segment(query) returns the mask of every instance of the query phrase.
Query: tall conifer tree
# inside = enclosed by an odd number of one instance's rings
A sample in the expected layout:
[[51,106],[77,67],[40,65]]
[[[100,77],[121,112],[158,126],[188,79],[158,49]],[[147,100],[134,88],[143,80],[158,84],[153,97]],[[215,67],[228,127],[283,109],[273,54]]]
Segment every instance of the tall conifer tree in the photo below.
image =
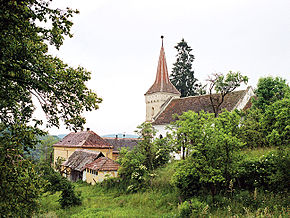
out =
[[192,50],[191,48],[183,38],[175,47],[176,48],[178,53],[176,56],[177,57],[176,61],[172,70],[172,74],[170,76],[170,80],[173,85],[180,91],[181,95],[181,97],[193,96],[202,93],[202,90],[200,93],[201,88],[201,84],[197,83],[198,80],[196,79],[194,75],[194,71],[192,69],[192,63],[195,58],[193,57],[195,56],[190,53]]

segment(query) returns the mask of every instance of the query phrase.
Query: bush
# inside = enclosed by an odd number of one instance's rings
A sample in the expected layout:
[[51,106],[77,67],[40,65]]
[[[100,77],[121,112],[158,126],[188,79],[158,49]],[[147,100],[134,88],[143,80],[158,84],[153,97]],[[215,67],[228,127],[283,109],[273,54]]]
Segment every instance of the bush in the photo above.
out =
[[191,206],[190,205],[188,201],[184,201],[183,203],[179,205],[178,210],[179,208],[179,215],[181,218],[185,218],[190,217],[190,216],[192,212]]
[[280,150],[271,152],[265,156],[255,159],[245,159],[239,164],[239,168],[237,177],[240,188],[251,189],[253,190],[256,187],[260,187],[266,190],[271,190],[276,192],[279,191],[288,191],[289,184],[290,178],[289,172],[290,164],[289,152],[286,150]]
[[196,163],[190,157],[185,160],[179,161],[181,162],[177,164],[175,173],[173,175],[171,180],[171,184],[176,187],[177,187],[181,195],[186,198],[190,197],[197,193],[201,188],[200,177],[197,170],[196,169]]
[[39,164],[39,166],[38,170],[43,176],[43,177],[47,182],[45,189],[46,192],[54,193],[58,191],[61,191],[61,198],[57,201],[59,201],[62,208],[71,207],[71,206],[80,205],[81,203],[80,194],[76,194],[74,190],[74,185],[59,173],[53,170],[49,165],[45,164]]

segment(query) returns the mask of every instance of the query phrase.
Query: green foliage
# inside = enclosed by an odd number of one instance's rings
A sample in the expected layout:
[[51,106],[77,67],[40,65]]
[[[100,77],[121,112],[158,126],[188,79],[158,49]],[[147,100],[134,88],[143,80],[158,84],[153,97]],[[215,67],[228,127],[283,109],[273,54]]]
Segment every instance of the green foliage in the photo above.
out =
[[1,216],[17,217],[30,216],[34,211],[38,209],[38,198],[41,193],[44,182],[34,169],[34,165],[30,160],[23,158],[24,147],[32,147],[37,140],[35,135],[42,133],[38,129],[19,124],[11,125],[7,127],[0,122],[0,195],[0,206]]
[[213,114],[209,114],[202,111],[200,113],[196,113],[192,111],[188,111],[179,116],[177,120],[173,123],[172,123],[170,128],[172,132],[171,137],[171,142],[174,146],[176,151],[182,151],[182,159],[184,159],[187,153],[187,156],[189,151],[191,149],[192,149],[200,143],[204,134],[204,130],[205,126],[208,123],[212,123],[214,118]]
[[148,186],[150,181],[155,175],[153,171],[159,167],[165,164],[169,161],[171,149],[167,142],[167,138],[152,140],[156,133],[151,123],[144,123],[137,127],[139,130],[137,132],[142,139],[137,146],[130,151],[123,149],[121,150],[119,158],[120,167],[118,171],[121,179],[128,185],[127,190],[131,192],[134,192]]
[[262,121],[263,119],[263,115],[260,109],[251,109],[241,113],[243,117],[242,122],[241,120],[240,134],[239,138],[245,143],[244,147],[252,148],[256,148],[268,146],[269,145],[267,142],[264,129],[264,125]]
[[180,206],[179,204],[179,217],[183,218],[190,217],[191,213],[191,209],[190,204],[188,201],[184,201]]
[[198,193],[201,189],[202,185],[200,182],[200,173],[196,170],[200,168],[198,162],[197,164],[193,157],[190,157],[185,160],[180,161],[177,165],[175,169],[175,172],[171,178],[171,184],[176,187],[179,191],[180,195],[186,198],[193,196],[193,195]]
[[172,70],[172,74],[170,76],[170,80],[172,83],[177,89],[181,94],[181,97],[193,96],[204,93],[203,87],[199,83],[198,85],[197,80],[194,75],[194,71],[192,69],[192,63],[194,59],[194,54],[193,56],[190,52],[193,50],[191,48],[183,38],[175,47],[176,48],[178,53],[176,56],[177,58],[176,63],[173,64],[174,66]]
[[195,217],[204,215],[207,213],[208,205],[205,203],[200,201],[196,198],[193,198],[188,201],[184,201],[181,205],[180,204],[178,208],[179,210],[179,217]]
[[[44,195],[41,199],[41,210],[37,217],[178,217],[182,203],[178,199],[178,194],[171,188],[164,184],[152,189],[151,188],[141,192],[133,193],[122,193],[117,189],[112,188],[108,190],[100,185],[93,186],[83,183],[76,183],[76,190],[82,193],[83,204],[78,206],[65,209],[61,209],[59,205],[55,203],[55,199],[59,198],[59,193],[52,195]],[[246,190],[237,190],[237,187],[233,187],[236,189],[230,197],[225,194],[215,196],[215,202],[211,195],[202,194],[186,200],[190,209],[191,217],[244,217],[248,218],[253,217],[289,217],[289,197],[287,193],[273,193],[257,189],[252,191]],[[172,167],[175,163],[167,165],[167,170],[171,171]],[[172,175],[164,171],[164,175]],[[159,179],[156,176],[153,180]]]
[[90,73],[81,67],[74,69],[65,64],[59,59],[48,54],[48,43],[58,48],[62,45],[65,35],[72,37],[70,30],[73,23],[69,20],[73,15],[79,12],[69,9],[64,10],[58,9],[50,9],[49,2],[34,0],[24,1],[2,1],[0,12],[0,42],[1,48],[0,63],[0,81],[1,111],[0,116],[1,122],[9,123],[18,118],[30,119],[35,106],[32,101],[32,96],[36,97],[40,103],[43,110],[46,114],[49,126],[58,126],[61,119],[70,127],[74,129],[81,128],[85,121],[81,114],[85,110],[97,109],[101,99],[94,93],[86,87],[85,82],[90,79]]
[[279,100],[268,106],[267,106],[262,120],[263,122],[262,123],[265,128],[265,132],[267,135],[267,140],[271,146],[280,146],[284,147],[289,145],[290,133],[290,98],[284,98],[281,100]]
[[260,78],[257,85],[257,89],[255,90],[255,94],[257,98],[257,99],[253,101],[253,104],[254,108],[257,108],[265,112],[267,106],[268,106],[275,102],[284,98],[287,94],[286,95],[287,91],[289,94],[289,87],[285,79],[278,77],[272,78],[274,77],[267,77],[263,78]]
[[[101,99],[86,86],[86,82],[90,79],[90,72],[81,67],[73,68],[64,63],[59,59],[48,54],[48,43],[58,49],[62,45],[65,36],[73,37],[70,31],[73,24],[70,20],[77,11],[68,8],[64,10],[58,9],[52,9],[49,5],[50,1],[34,0],[24,0],[6,1],[2,0],[0,10],[0,128],[1,141],[0,146],[1,172],[1,188],[11,191],[0,197],[5,198],[6,204],[16,208],[21,205],[23,212],[23,217],[27,213],[37,209],[36,200],[39,194],[36,190],[39,181],[34,179],[33,170],[26,170],[34,167],[31,162],[24,160],[24,151],[31,150],[38,141],[36,135],[45,135],[37,128],[44,122],[38,118],[34,119],[32,115],[35,108],[34,100],[37,99],[46,115],[48,127],[54,126],[59,127],[61,121],[65,123],[67,127],[74,130],[81,129],[85,121],[82,112],[97,109]],[[19,209],[9,211],[11,216],[18,216]],[[21,168],[20,162],[25,164],[25,169]],[[19,183],[14,191],[14,182]],[[7,216],[6,211],[3,210],[2,216]],[[8,176],[13,175],[13,180]],[[27,194],[30,198],[26,200]]]
[[59,138],[55,136],[47,135],[43,136],[39,136],[38,138],[39,142],[37,143],[33,149],[29,149],[25,156],[29,158],[35,162],[40,162],[38,161],[44,162],[42,161],[47,162],[51,164],[53,164],[53,144],[54,144],[59,141]]
[[289,172],[290,162],[289,149],[285,150],[279,150],[271,152],[266,155],[259,158],[246,158],[239,164],[238,177],[237,177],[240,187],[246,189],[253,189],[256,187],[263,188],[266,190],[270,190],[275,192],[279,191],[283,191],[287,192],[289,186],[290,176]]
[[[176,132],[172,132],[177,136],[182,134],[186,136],[186,142],[188,145],[190,158],[188,158],[178,166],[172,180],[174,185],[179,189],[182,195],[186,194],[187,196],[196,193],[201,187],[208,191],[211,191],[213,195],[219,192],[222,187],[225,188],[235,176],[237,168],[237,162],[240,158],[238,152],[243,143],[238,138],[240,117],[237,112],[231,112],[225,111],[216,118],[213,118],[213,114],[208,114],[201,112],[198,114],[191,111],[184,113],[176,123],[179,127]],[[180,142],[184,144],[184,140]]]
[[60,175],[61,174],[57,172],[52,169],[49,164],[45,163],[41,163],[38,167],[38,173],[42,175],[43,179],[47,181],[45,188],[45,192],[54,193],[58,191],[61,191],[61,196],[60,194],[59,202],[62,208],[64,208],[79,205],[81,204],[81,200],[79,196],[75,193],[74,189],[74,185],[64,177]]
[[[242,114],[243,116],[243,120],[241,124],[241,133],[240,138],[245,142],[247,147],[282,146],[287,146],[289,142],[290,135],[289,134],[290,123],[289,119],[290,115],[290,103],[289,88],[285,81],[278,77],[274,79],[270,77],[259,79],[258,89],[256,91],[260,96],[255,100],[254,98],[253,102],[254,106],[249,110]],[[281,88],[282,90],[278,89]]]
[[[248,80],[248,76],[244,76],[239,72],[234,72],[230,71],[228,72],[225,77],[223,74],[213,74],[213,76],[208,79],[209,85],[209,90],[211,105],[214,113],[217,118],[221,106],[224,101],[225,96],[232,92],[237,88],[243,83],[247,84]],[[213,95],[213,91],[214,91],[219,95]]]

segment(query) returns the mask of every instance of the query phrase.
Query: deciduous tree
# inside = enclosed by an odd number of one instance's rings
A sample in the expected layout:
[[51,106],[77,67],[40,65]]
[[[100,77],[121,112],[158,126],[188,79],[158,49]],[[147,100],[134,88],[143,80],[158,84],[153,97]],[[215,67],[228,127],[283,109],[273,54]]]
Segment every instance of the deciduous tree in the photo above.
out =
[[276,101],[279,100],[283,99],[286,95],[287,91],[289,94],[289,85],[287,84],[285,79],[278,77],[272,78],[274,77],[266,77],[264,78],[260,78],[257,85],[257,89],[255,90],[255,94],[257,98],[253,101],[253,105],[254,107],[259,109],[263,112],[265,112],[266,108],[266,106],[270,105]]
[[[240,72],[234,72],[230,71],[225,77],[223,74],[214,74],[208,79],[209,85],[209,90],[211,105],[214,113],[217,118],[219,111],[220,113],[220,108],[223,102],[224,102],[225,96],[232,92],[237,88],[243,83],[247,84],[248,80],[247,76],[242,76]],[[217,95],[212,95],[214,94],[213,92],[215,91]]]
[[[29,169],[33,169],[33,165],[26,159],[25,169],[21,166],[23,162],[23,152],[34,146],[37,141],[35,136],[43,134],[39,127],[43,122],[39,117],[33,119],[32,115],[35,108],[34,96],[39,102],[47,118],[48,127],[54,126],[59,127],[61,120],[65,123],[67,127],[74,130],[81,129],[85,121],[83,112],[97,109],[101,99],[85,85],[90,78],[90,73],[82,67],[73,68],[64,63],[58,58],[54,57],[47,52],[49,44],[59,49],[63,42],[65,36],[72,37],[70,30],[73,24],[70,19],[77,11],[68,8],[64,10],[51,8],[48,1],[42,0],[16,0],[10,1],[0,0],[0,118],[0,134],[1,138],[0,151],[1,181],[0,179],[1,196],[0,211],[5,212],[4,208],[8,205],[17,208],[21,203],[21,210],[11,210],[9,214],[2,212],[1,216],[21,216],[28,213],[37,208],[35,202],[38,196],[36,180]],[[25,196],[19,195],[21,189]],[[18,183],[17,190],[13,188]],[[24,175],[27,179],[23,180]]]

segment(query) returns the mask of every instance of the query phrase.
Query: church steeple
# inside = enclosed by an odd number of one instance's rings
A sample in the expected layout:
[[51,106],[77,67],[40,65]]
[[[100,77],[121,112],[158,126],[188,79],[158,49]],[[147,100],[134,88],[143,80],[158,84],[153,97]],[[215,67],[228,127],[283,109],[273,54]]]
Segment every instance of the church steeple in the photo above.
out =
[[168,72],[165,55],[163,44],[163,36],[161,36],[162,42],[158,64],[155,82],[154,83],[145,94],[146,110],[146,121],[153,121],[155,116],[162,110],[163,104],[169,100],[175,98],[179,98],[181,94],[180,93],[170,81],[169,79]]
[[163,36],[161,36],[162,40],[162,44],[161,48],[160,53],[157,70],[156,78],[154,83],[145,94],[145,95],[154,93],[159,92],[163,92],[176,94],[180,95],[180,93],[170,81],[169,79],[168,72],[165,55],[163,44]]

